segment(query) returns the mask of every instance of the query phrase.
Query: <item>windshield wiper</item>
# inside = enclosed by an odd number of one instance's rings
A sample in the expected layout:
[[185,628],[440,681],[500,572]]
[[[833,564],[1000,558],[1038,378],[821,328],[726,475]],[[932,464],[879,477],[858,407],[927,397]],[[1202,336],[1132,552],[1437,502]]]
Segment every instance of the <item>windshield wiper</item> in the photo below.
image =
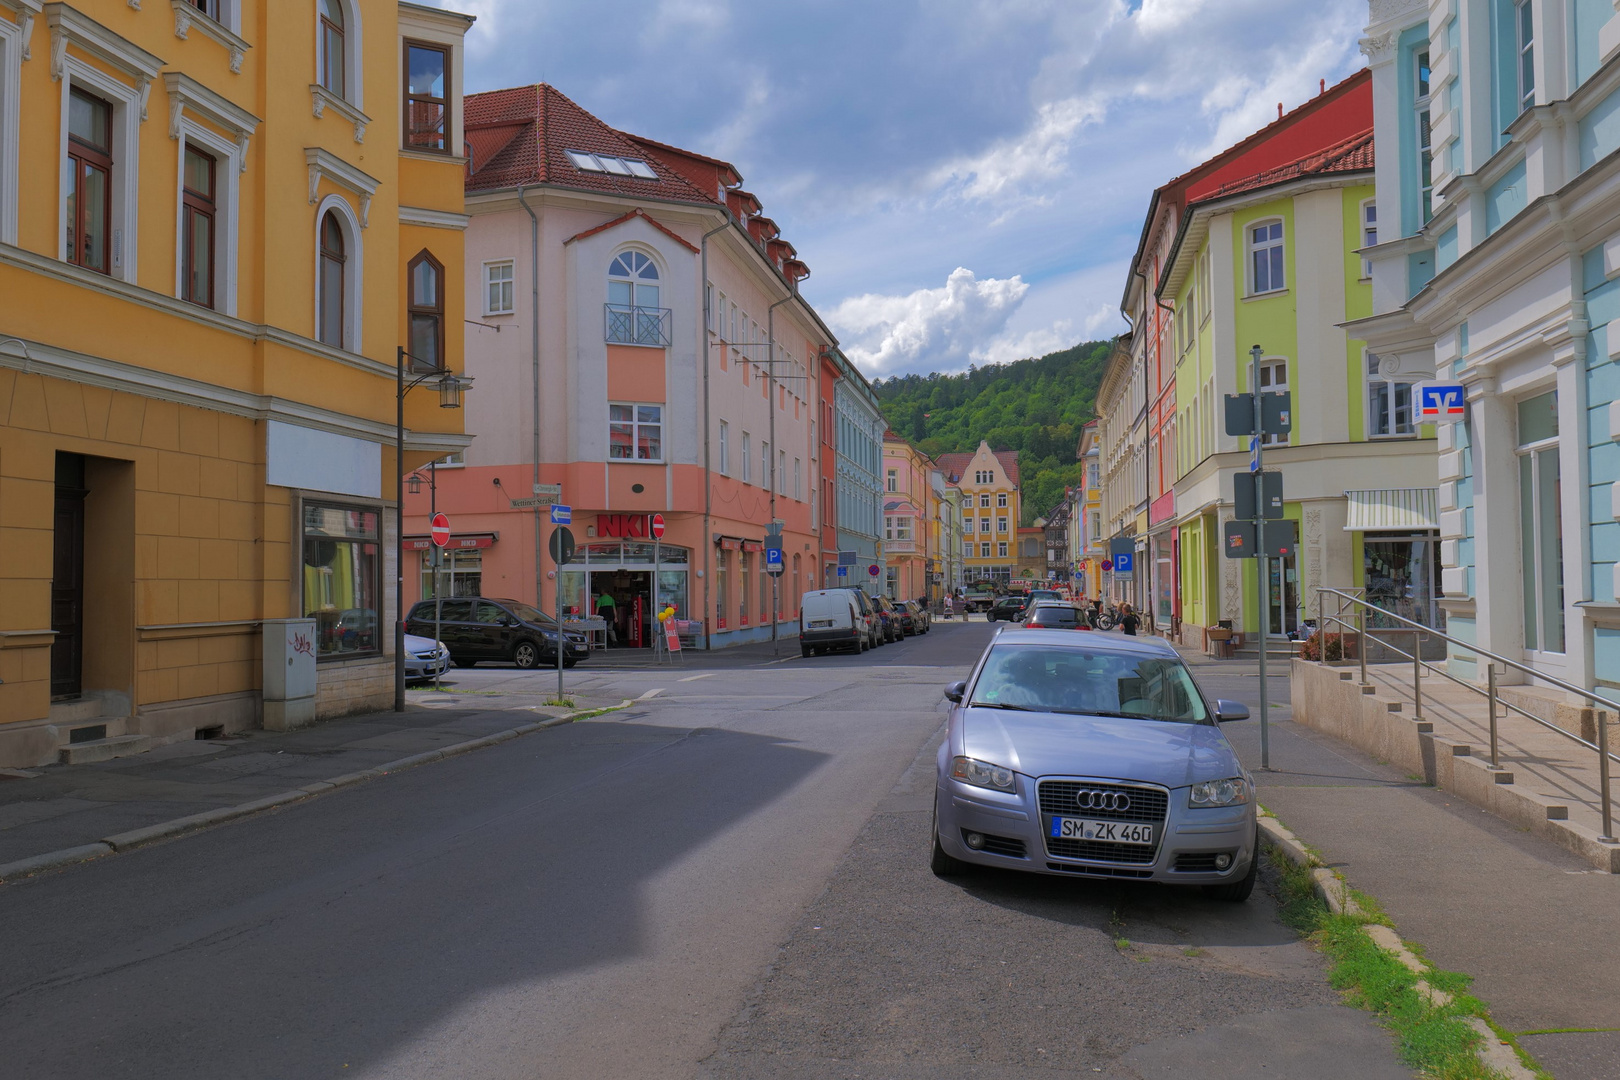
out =
[[1000,709],[1004,710],[1017,711],[1037,712],[1046,710],[1008,703],[975,701],[969,703],[970,707]]

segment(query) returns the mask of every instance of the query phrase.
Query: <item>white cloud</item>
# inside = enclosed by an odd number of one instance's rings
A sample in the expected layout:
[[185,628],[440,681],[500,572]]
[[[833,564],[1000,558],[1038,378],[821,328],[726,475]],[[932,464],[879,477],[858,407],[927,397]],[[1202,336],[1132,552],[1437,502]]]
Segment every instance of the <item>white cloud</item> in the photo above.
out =
[[[1055,178],[1067,170],[1070,145],[1075,132],[1084,124],[1101,120],[1104,111],[1099,103],[1080,98],[1069,98],[1040,105],[1034,121],[1028,130],[1016,138],[998,142],[979,155],[961,158],[939,167],[929,179],[932,185],[967,199],[982,200],[1019,194],[1026,185]],[[1036,196],[1037,201],[1045,201],[1050,196]]]
[[998,336],[1030,287],[1018,277],[978,279],[972,271],[959,267],[950,274],[943,288],[921,289],[900,297],[869,294],[848,298],[827,313],[828,323],[841,334],[847,354],[870,376],[880,376],[902,370],[959,370],[983,355],[984,345]]

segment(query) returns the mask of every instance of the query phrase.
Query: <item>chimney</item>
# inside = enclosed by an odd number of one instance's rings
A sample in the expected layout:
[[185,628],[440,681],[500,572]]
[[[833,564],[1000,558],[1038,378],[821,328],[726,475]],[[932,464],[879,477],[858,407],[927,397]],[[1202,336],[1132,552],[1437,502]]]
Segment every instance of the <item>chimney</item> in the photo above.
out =
[[1278,120],[1282,119],[1284,115],[1284,107],[1282,102],[1277,103]]
[[1319,94],[1325,93],[1325,78],[1321,78],[1319,81]]

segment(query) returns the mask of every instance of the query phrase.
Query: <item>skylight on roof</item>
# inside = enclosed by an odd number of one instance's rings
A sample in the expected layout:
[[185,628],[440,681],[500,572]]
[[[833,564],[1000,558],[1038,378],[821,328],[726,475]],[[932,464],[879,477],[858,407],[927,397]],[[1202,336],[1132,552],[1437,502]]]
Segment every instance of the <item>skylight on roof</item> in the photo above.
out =
[[643,160],[571,150],[564,151],[575,166],[581,171],[599,173],[652,180],[659,180],[658,174]]

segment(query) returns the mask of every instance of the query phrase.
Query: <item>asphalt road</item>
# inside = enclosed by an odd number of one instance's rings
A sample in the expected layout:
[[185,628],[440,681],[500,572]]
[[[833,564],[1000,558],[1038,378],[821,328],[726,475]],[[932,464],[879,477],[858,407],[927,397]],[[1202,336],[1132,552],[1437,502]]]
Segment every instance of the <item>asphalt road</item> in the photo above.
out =
[[[1336,1000],[1316,955],[1279,924],[1268,895],[1237,907],[1166,889],[991,873],[945,882],[927,872],[927,812],[933,753],[944,719],[938,689],[971,665],[993,628],[939,624],[931,634],[861,656],[622,673],[576,669],[569,682],[644,699],[628,710],[546,731],[189,837],[0,888],[0,1039],[6,1076],[125,1078],[931,1077],[1402,1077],[1387,1034]],[[483,669],[456,673],[457,689],[484,691],[547,675]]]

